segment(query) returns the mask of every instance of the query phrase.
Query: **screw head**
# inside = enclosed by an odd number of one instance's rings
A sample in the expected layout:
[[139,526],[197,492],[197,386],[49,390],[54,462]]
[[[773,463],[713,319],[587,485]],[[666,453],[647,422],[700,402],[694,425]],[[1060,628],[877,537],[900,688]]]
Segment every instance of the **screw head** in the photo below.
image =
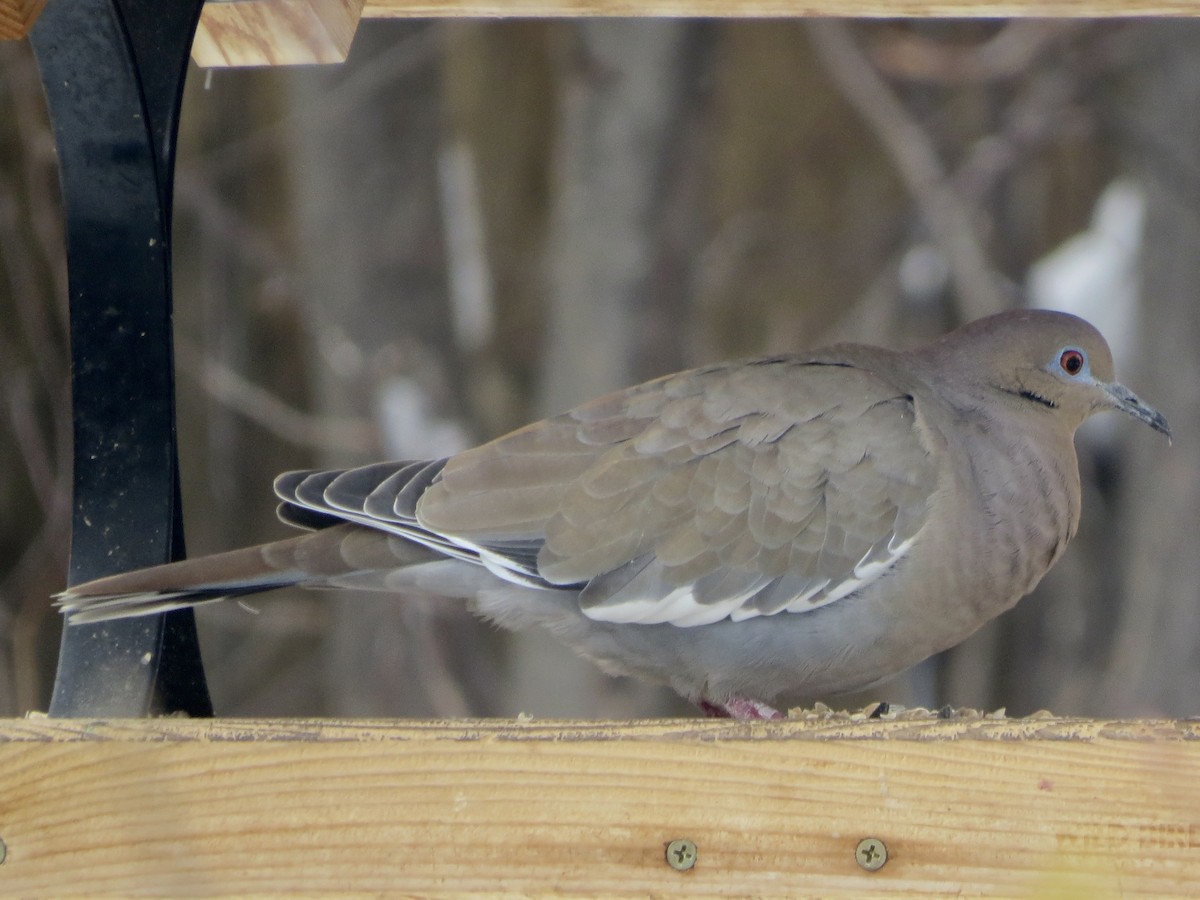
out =
[[855,858],[860,867],[867,871],[877,871],[882,868],[888,859],[888,852],[885,844],[878,838],[868,837],[859,841],[855,851]]
[[665,855],[667,864],[672,868],[678,871],[686,871],[691,869],[695,866],[698,856],[698,847],[691,839],[682,838],[670,841],[666,846]]

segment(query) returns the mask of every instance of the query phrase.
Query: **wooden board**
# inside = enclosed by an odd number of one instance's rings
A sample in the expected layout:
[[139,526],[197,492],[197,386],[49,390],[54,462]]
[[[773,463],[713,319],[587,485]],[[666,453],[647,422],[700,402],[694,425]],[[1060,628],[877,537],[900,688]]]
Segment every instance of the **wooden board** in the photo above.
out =
[[46,0],[0,0],[0,40],[23,38],[26,35],[45,4]]
[[1195,0],[926,0],[725,0],[367,0],[363,15],[368,18],[465,16],[484,17],[602,16],[779,17],[816,16],[843,17],[1082,17],[1189,16],[1200,15],[1200,3]]
[[204,5],[193,41],[192,58],[199,65],[205,67],[309,64],[342,62],[346,58],[362,12],[363,0],[248,0],[248,2],[209,2]]
[[[0,721],[0,834],[7,856],[0,868],[0,894],[7,896],[404,893],[463,892],[845,896],[1200,895],[1200,722],[1063,720],[877,721],[858,719],[744,724],[685,720],[620,723],[523,722],[247,721]],[[869,873],[856,862],[856,847],[865,836],[880,839],[890,858],[880,870]],[[698,861],[689,872],[667,866],[664,848],[677,837],[695,841]]]
[[210,2],[205,5],[193,48],[193,58],[200,66],[248,66],[337,62],[344,60],[360,18],[437,17],[517,18],[522,17],[642,16],[761,17],[834,16],[877,17],[1139,16],[1200,15],[1200,0],[1009,0],[1000,3],[981,0],[808,0],[552,0],[245,0],[236,3]]
[[[740,17],[842,16],[847,17],[1120,17],[1200,15],[1200,0],[953,0],[758,0],[488,0],[365,0],[328,0],[241,0],[237,3],[209,1],[205,7],[193,54],[199,66],[215,66],[334,62],[343,61],[360,14],[368,18],[422,17],[566,17],[589,16]],[[0,40],[25,37],[46,0],[0,0]]]
[[[360,16],[370,18],[650,16],[669,17],[791,17],[814,16],[863,17],[1123,17],[1200,15],[1200,0],[925,0],[668,0],[365,0],[315,0],[240,0],[236,3],[210,1],[205,6],[194,46],[194,59],[202,67],[337,62],[344,59]],[[46,0],[0,0],[0,39],[16,39],[25,36]]]

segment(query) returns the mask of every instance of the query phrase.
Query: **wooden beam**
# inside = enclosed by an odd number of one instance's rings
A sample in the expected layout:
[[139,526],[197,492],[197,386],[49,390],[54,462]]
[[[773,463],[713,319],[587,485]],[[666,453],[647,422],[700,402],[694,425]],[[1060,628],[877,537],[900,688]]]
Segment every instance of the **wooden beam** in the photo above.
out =
[[[824,718],[748,724],[675,719],[634,723],[159,720],[0,720],[0,833],[6,856],[0,868],[0,893],[6,896],[117,895],[486,892],[614,894],[808,895],[1200,895],[1200,722],[1155,721],[866,719]],[[667,865],[666,848],[677,838],[694,842],[695,866],[683,872]]]
[[[1200,15],[1200,0],[237,0],[208,0],[195,36],[192,57],[202,67],[279,65],[340,62],[345,59],[360,18],[400,18],[476,17],[481,18],[622,16],[673,17],[801,17],[806,16],[897,17],[999,17],[1044,16],[1080,17],[1179,16]],[[45,0],[0,0],[0,29],[4,28],[3,12],[6,6],[36,4]]]
[[45,4],[46,0],[0,0],[0,40],[18,39],[26,36]]
[[905,17],[1089,17],[1200,16],[1200,0],[367,0],[363,15],[370,18],[459,16],[492,18],[497,17],[651,16],[672,17],[801,17],[809,16],[898,18]]
[[192,59],[202,67],[283,65],[343,62],[346,58],[363,9],[363,0],[241,0],[237,2],[214,2],[210,0],[204,6],[193,43]]
[[[360,16],[370,18],[656,16],[661,17],[794,17],[817,16],[860,17],[1131,17],[1200,15],[1200,0],[678,0],[676,0],[422,0],[208,0],[192,56],[201,67],[336,62],[344,60]],[[0,39],[24,38],[47,0],[0,0]]]

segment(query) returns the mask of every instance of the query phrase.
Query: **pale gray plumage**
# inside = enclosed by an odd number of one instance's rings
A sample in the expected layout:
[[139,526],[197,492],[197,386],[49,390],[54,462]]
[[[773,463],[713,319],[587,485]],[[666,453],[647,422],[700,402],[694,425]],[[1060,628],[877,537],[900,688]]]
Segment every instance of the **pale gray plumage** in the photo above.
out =
[[711,711],[742,716],[770,715],[776,699],[808,699],[869,686],[959,641],[1029,592],[1059,557],[1078,527],[1081,492],[1072,435],[1092,412],[1118,408],[1169,435],[1166,419],[1113,380],[1111,356],[1102,337],[1085,321],[1063,314],[1028,310],[981,319],[919,350],[903,353],[855,345],[695,369],[613,394],[445,460],[384,463],[343,471],[286,473],[275,482],[283,520],[319,531],[292,540],[105,578],[67,590],[58,601],[73,622],[145,613],[295,583],[431,592],[471,598],[477,611],[507,627],[546,626],[605,670],[665,683]]

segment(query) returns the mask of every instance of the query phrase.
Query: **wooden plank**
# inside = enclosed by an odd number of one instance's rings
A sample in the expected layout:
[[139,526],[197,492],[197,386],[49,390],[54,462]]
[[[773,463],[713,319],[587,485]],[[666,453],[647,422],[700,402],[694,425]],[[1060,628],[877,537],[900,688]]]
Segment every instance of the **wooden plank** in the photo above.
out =
[[[204,5],[191,56],[202,67],[279,65],[340,62],[345,59],[360,18],[475,17],[486,18],[615,16],[784,17],[821,16],[881,17],[1158,16],[1200,15],[1200,0],[952,0],[720,0],[241,0],[234,2],[211,0]],[[27,4],[38,0],[0,0],[0,29],[5,4]]]
[[[1127,17],[1200,15],[1200,0],[927,0],[655,0],[409,0],[343,0],[242,0],[238,3],[209,0],[202,17],[194,58],[202,66],[259,65],[310,62],[335,62],[344,60],[350,42],[346,38],[347,21],[351,38],[360,15],[369,18],[650,16],[669,17],[789,17],[822,16],[895,18],[900,17]],[[0,40],[25,37],[46,0],[0,0]]]
[[209,2],[204,5],[193,42],[192,59],[203,67],[282,65],[343,62],[348,52],[363,8],[363,0],[248,0],[248,2]]
[[0,40],[17,39],[24,37],[32,26],[45,4],[46,0],[0,0]]
[[729,17],[795,17],[810,16],[895,18],[904,17],[1088,17],[1189,16],[1200,15],[1199,0],[925,0],[739,0],[368,0],[363,12],[365,18],[462,16],[469,17],[557,17],[592,16]]
[[[7,856],[0,868],[0,893],[7,896],[416,893],[477,891],[526,893],[895,896],[1064,894],[1200,896],[1200,722],[1153,721],[864,719],[850,720],[823,717],[753,724],[680,720],[622,723],[525,722],[245,721],[0,721],[0,830]],[[697,862],[690,871],[676,871],[665,862],[665,846],[678,837],[696,842]],[[881,840],[889,856],[883,868],[871,873],[856,863],[856,847],[866,836]]]

